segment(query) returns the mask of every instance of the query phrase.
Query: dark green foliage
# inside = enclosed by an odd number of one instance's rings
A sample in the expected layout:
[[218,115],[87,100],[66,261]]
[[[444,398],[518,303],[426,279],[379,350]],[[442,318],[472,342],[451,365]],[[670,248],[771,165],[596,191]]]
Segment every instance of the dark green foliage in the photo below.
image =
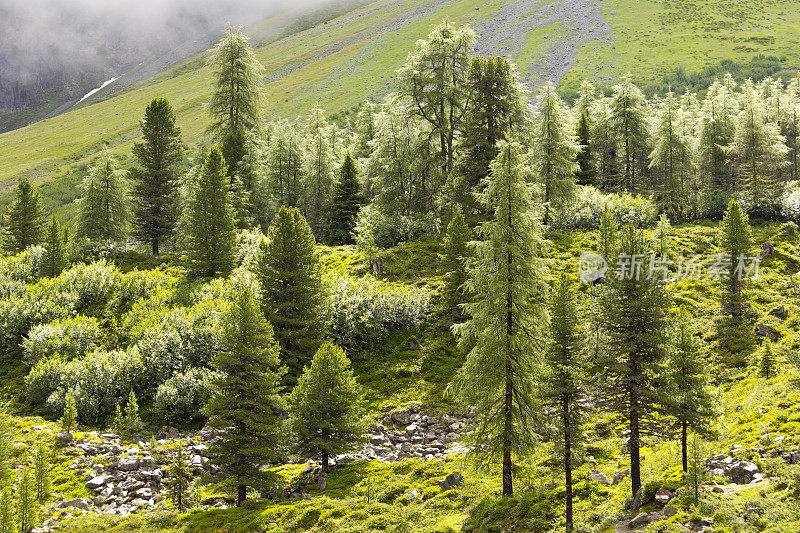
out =
[[228,172],[230,176],[238,175],[238,167],[240,163],[245,155],[245,133],[238,129],[225,135],[220,146],[221,151],[225,161],[228,165]]
[[765,340],[762,350],[760,364],[760,375],[765,378],[770,378],[775,376],[777,372],[776,364],[776,360],[771,341]]
[[194,184],[186,210],[185,220],[186,236],[185,243],[190,269],[193,275],[198,277],[229,273],[234,265],[234,248],[236,240],[236,230],[234,220],[234,212],[230,202],[229,185],[226,165],[219,147],[213,147],[207,156],[202,169]]
[[90,240],[105,241],[116,241],[121,239],[125,236],[128,217],[128,205],[124,183],[124,172],[119,169],[116,163],[108,153],[104,153],[100,158],[90,169],[89,174],[84,180],[82,185],[83,193],[79,206],[79,215],[76,231],[76,236]]
[[178,183],[177,179],[178,167],[182,157],[181,150],[180,131],[175,124],[176,117],[172,108],[165,98],[156,98],[146,107],[144,120],[140,124],[143,142],[134,143],[133,152],[137,166],[131,169],[130,176],[133,182],[132,195],[134,203],[133,208],[134,235],[146,242],[151,244],[153,255],[158,255],[160,245],[172,236],[177,223],[178,213]]
[[45,502],[50,494],[52,480],[50,456],[51,452],[44,443],[40,442],[37,446],[33,458],[34,481],[35,487],[35,498],[41,505]]
[[328,460],[330,456],[348,451],[356,444],[364,440],[366,428],[364,417],[363,395],[350,367],[350,362],[343,350],[334,344],[326,343],[315,354],[310,366],[305,368],[289,398],[290,414],[290,424],[298,451],[302,454],[321,455],[323,472],[328,470]]
[[53,215],[45,239],[45,249],[40,268],[40,275],[44,277],[54,277],[59,275],[67,265],[66,254],[66,244],[65,233],[59,223],[55,215]]
[[576,180],[579,185],[595,185],[595,177],[592,162],[590,139],[589,112],[587,108],[580,112],[577,130],[577,139],[580,146],[580,150],[577,156],[578,169],[575,174]]
[[34,189],[29,179],[23,176],[19,179],[14,200],[9,207],[6,214],[7,224],[4,241],[4,250],[10,254],[15,254],[23,251],[27,248],[40,243],[45,222],[44,213],[41,208],[39,194]]
[[579,400],[587,395],[588,380],[584,372],[586,366],[586,354],[579,319],[579,314],[575,295],[570,282],[563,276],[555,286],[550,301],[550,344],[545,356],[546,372],[541,384],[545,403],[551,410],[551,423],[558,428],[559,462],[564,466],[566,491],[566,522],[567,532],[573,529],[573,515],[572,506],[573,500],[572,471],[575,461],[577,448],[581,442],[582,407]]
[[262,247],[258,270],[258,276],[261,286],[261,307],[268,320],[273,326],[276,339],[280,343],[282,360],[288,368],[290,379],[296,379],[304,365],[308,364],[321,344],[324,334],[322,316],[323,291],[319,259],[315,248],[315,239],[301,212],[294,208],[281,207],[268,231],[267,238]]
[[245,500],[247,486],[262,487],[269,477],[260,467],[265,464],[274,463],[279,458],[283,444],[279,413],[285,407],[279,395],[281,379],[284,371],[279,362],[279,348],[274,339],[272,328],[261,314],[251,291],[246,289],[241,292],[235,302],[223,317],[223,349],[211,365],[222,374],[214,381],[217,392],[207,403],[205,410],[210,426],[223,430],[221,438],[213,443],[210,449],[213,463],[221,468],[221,475],[235,477],[237,487],[237,504],[241,505]]
[[167,484],[174,503],[179,511],[183,511],[187,503],[187,498],[190,480],[191,480],[191,473],[187,464],[183,446],[179,445],[173,462],[169,469]]
[[688,313],[681,313],[678,318],[678,322],[671,345],[672,350],[669,367],[667,386],[665,390],[666,404],[669,412],[677,421],[681,430],[682,464],[684,473],[689,471],[687,441],[688,431],[703,432],[710,426],[710,420],[714,416],[713,401],[706,384],[706,370],[700,342],[693,334],[689,326],[692,320]]
[[[602,370],[600,381],[602,385],[602,404],[608,409],[618,413],[629,423],[630,435],[628,443],[631,463],[632,492],[635,497],[641,486],[641,478],[639,448],[641,431],[647,428],[659,406],[658,380],[667,351],[667,314],[670,304],[670,299],[657,272],[650,276],[650,261],[644,261],[640,269],[620,268],[613,272],[601,296],[601,325],[608,340],[605,350],[600,351],[598,364]],[[643,233],[631,226],[625,226],[621,233],[620,254],[625,258],[643,257],[647,250],[646,241]]]
[[352,234],[358,213],[365,201],[360,193],[360,188],[357,176],[357,169],[353,159],[348,151],[340,169],[340,176],[335,188],[332,202],[329,213],[329,221],[327,229],[328,240],[331,245],[355,244],[355,240]]
[[465,284],[467,280],[466,261],[472,254],[468,245],[473,239],[473,234],[462,215],[458,212],[452,219],[448,225],[443,244],[443,253],[441,259],[442,268],[445,273],[445,283],[443,289],[443,298],[445,307],[456,323],[464,318],[461,307],[468,299]]

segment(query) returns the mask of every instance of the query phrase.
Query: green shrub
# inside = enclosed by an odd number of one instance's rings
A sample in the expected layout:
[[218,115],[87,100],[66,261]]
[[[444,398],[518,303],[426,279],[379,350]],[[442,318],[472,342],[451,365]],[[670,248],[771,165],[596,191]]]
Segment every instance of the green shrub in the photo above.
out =
[[411,216],[396,214],[385,214],[373,206],[365,206],[360,211],[355,223],[354,233],[356,234],[356,240],[359,245],[371,244],[379,248],[388,248],[426,236],[436,235],[439,231],[438,221],[433,214],[425,215]]
[[607,205],[620,225],[630,224],[640,228],[650,227],[656,222],[658,211],[654,203],[648,198],[627,194],[605,194],[590,186],[580,186],[577,191],[575,199],[553,213],[550,224],[552,228],[563,230],[580,229],[597,229],[604,210]]
[[23,342],[24,360],[30,366],[34,366],[41,360],[57,356],[68,360],[82,356],[91,351],[95,348],[100,337],[100,326],[95,318],[79,316],[56,320],[50,323],[34,326]]
[[212,383],[216,376],[216,372],[203,368],[192,368],[185,372],[176,374],[165,382],[158,386],[155,396],[154,405],[156,411],[163,419],[172,423],[181,424],[191,423],[204,419],[201,409],[212,395],[213,390]]

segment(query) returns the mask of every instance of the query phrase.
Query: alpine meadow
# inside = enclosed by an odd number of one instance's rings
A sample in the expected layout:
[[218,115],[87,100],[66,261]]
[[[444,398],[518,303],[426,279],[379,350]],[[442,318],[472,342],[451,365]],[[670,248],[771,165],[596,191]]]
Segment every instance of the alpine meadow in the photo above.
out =
[[6,1],[0,19],[0,533],[94,532],[579,533],[785,533],[800,528],[800,0],[242,0]]

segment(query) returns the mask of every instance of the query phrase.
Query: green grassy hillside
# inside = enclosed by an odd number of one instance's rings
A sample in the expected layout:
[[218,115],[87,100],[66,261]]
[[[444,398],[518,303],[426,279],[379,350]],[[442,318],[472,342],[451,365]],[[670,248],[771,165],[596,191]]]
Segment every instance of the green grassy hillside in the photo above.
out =
[[[714,2],[609,0],[597,4],[592,0],[567,0],[552,5],[542,0],[378,0],[339,18],[259,47],[258,56],[268,70],[266,86],[270,117],[292,117],[318,104],[331,113],[348,109],[367,98],[378,96],[392,88],[392,75],[418,39],[426,35],[431,26],[447,16],[459,23],[470,23],[480,35],[478,54],[502,54],[516,61],[524,78],[533,85],[548,77],[559,78],[566,73],[565,87],[572,87],[586,74],[604,82],[630,70],[638,80],[652,80],[660,73],[682,64],[688,71],[723,58],[745,58],[761,52],[784,57],[786,66],[800,65],[800,49],[794,28],[800,25],[800,0],[766,1],[721,0]],[[202,56],[190,58],[158,75],[101,101],[0,136],[0,187],[7,190],[20,175],[27,175],[40,183],[64,176],[77,165],[86,162],[107,142],[116,153],[126,153],[138,133],[138,122],[146,104],[155,96],[167,96],[176,108],[184,138],[189,144],[209,141],[204,132],[209,121],[204,108],[209,92],[209,73]]]

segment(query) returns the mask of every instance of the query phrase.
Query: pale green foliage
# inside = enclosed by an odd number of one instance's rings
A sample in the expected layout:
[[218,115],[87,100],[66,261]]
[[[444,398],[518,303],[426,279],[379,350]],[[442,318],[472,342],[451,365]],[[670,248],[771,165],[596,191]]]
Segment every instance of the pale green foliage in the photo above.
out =
[[143,425],[139,413],[138,401],[133,390],[128,393],[128,397],[124,411],[124,420],[123,422],[125,430],[131,434],[135,434],[142,429]]
[[428,236],[436,235],[438,231],[438,221],[434,215],[430,214],[406,215],[398,214],[388,209],[378,208],[374,205],[369,205],[361,208],[356,219],[354,230],[356,241],[360,248],[365,249],[372,247],[387,248]]
[[271,126],[271,136],[268,149],[267,160],[266,194],[269,199],[269,208],[274,215],[281,206],[294,207],[299,207],[303,198],[303,190],[305,163],[305,154],[302,148],[302,138],[297,133],[293,124],[284,121]]
[[609,206],[606,206],[603,210],[598,231],[598,251],[603,258],[610,264],[614,263],[617,257],[617,250],[619,234],[619,225],[617,220]]
[[190,481],[192,477],[186,461],[186,458],[183,446],[179,444],[177,448],[176,456],[168,471],[170,476],[167,482],[170,494],[179,511],[183,511],[187,504]]
[[203,418],[201,410],[213,393],[212,382],[220,377],[216,373],[206,368],[191,368],[185,372],[175,374],[165,382],[159,385],[155,393],[154,406],[157,413],[165,420],[179,424],[185,424],[199,420]]
[[38,521],[38,513],[39,507],[36,498],[35,485],[29,469],[23,469],[18,476],[16,490],[17,502],[16,506],[17,514],[17,520],[20,531],[26,533],[35,526]]
[[669,92],[662,102],[655,122],[654,133],[654,146],[650,156],[650,169],[654,171],[662,209],[672,216],[682,218],[687,215],[690,186],[690,177],[694,171],[694,140],[682,125],[686,112],[681,109],[673,93]]
[[75,317],[60,319],[50,323],[34,326],[23,342],[23,348],[26,365],[33,366],[41,360],[57,356],[66,359],[71,359],[82,356],[91,351],[96,347],[100,338],[100,327],[96,318],[79,315]]
[[578,186],[574,200],[551,214],[549,226],[562,230],[577,229],[593,229],[599,227],[606,208],[616,218],[620,225],[629,224],[641,228],[651,227],[658,218],[658,210],[654,203],[648,198],[625,193],[619,194],[605,194],[590,186]]
[[662,214],[656,226],[652,239],[652,241],[655,253],[660,257],[666,256],[669,254],[671,247],[670,235],[672,228],[668,217],[664,214]]
[[551,82],[547,82],[540,88],[537,99],[539,113],[534,125],[534,139],[532,153],[532,162],[535,182],[543,188],[543,198],[547,209],[568,203],[574,194],[575,186],[575,172],[579,169],[576,160],[579,149],[568,115],[569,111],[556,92],[556,88]]
[[[479,425],[475,436],[480,457],[488,460],[496,459],[499,453],[504,453],[504,478],[511,475],[511,453],[519,457],[531,444],[533,427],[531,421],[534,411],[534,385],[540,342],[547,326],[545,265],[542,259],[546,246],[523,167],[524,161],[519,144],[502,142],[485,191],[480,196],[482,204],[493,212],[492,219],[477,228],[479,241],[475,244],[475,256],[467,261],[468,280],[467,287],[474,299],[463,307],[469,320],[455,327],[462,347],[468,351],[467,357],[450,388],[464,403],[477,406]],[[509,494],[510,487],[504,487],[504,494]]]
[[364,417],[363,395],[350,367],[350,362],[343,350],[334,344],[327,343],[320,348],[312,359],[311,364],[305,368],[289,398],[290,416],[290,424],[298,451],[322,456],[323,469],[327,469],[328,456],[348,451],[351,447],[363,440],[366,429]]
[[33,458],[33,466],[34,474],[35,494],[36,500],[40,503],[44,503],[50,494],[52,480],[50,456],[51,452],[42,441],[37,446]]
[[332,198],[334,185],[334,169],[333,148],[330,141],[331,134],[334,129],[325,119],[320,108],[315,108],[309,116],[305,141],[305,149],[306,153],[304,174],[305,182],[303,188],[305,192],[303,202],[305,216],[316,237],[320,239],[324,233],[328,208]]
[[361,350],[380,345],[390,333],[399,329],[419,326],[423,323],[430,308],[430,294],[428,290],[383,282],[369,276],[358,278],[333,274],[325,280],[327,296],[325,300],[325,314],[329,335],[339,345],[355,350]]
[[228,134],[249,129],[257,123],[263,96],[261,87],[264,69],[250,47],[248,38],[243,33],[241,28],[233,28],[229,26],[226,31],[226,36],[212,49],[208,62],[212,70],[214,82],[209,109],[213,119],[211,129],[217,133]]
[[72,427],[77,424],[77,417],[78,415],[74,395],[71,390],[67,392],[65,399],[65,404],[61,420],[61,426],[64,431],[71,431]]
[[0,495],[0,533],[16,533],[16,527],[14,503],[12,499],[11,488],[7,486],[4,486]]
[[644,185],[644,177],[649,152],[648,143],[649,139],[648,132],[646,101],[642,92],[630,79],[630,75],[626,75],[623,79],[615,88],[610,104],[612,128],[618,154],[617,181],[616,185],[619,191],[635,192],[640,191]]
[[125,185],[125,171],[121,170],[108,152],[104,152],[89,170],[89,174],[84,180],[82,184],[83,195],[79,204],[79,215],[76,231],[77,237],[101,241],[117,241],[123,238],[127,232],[128,211],[127,191]]
[[45,277],[53,277],[59,275],[67,265],[66,251],[67,243],[66,229],[59,224],[57,218],[53,215],[45,236],[45,251],[42,257],[41,266],[41,275]]

